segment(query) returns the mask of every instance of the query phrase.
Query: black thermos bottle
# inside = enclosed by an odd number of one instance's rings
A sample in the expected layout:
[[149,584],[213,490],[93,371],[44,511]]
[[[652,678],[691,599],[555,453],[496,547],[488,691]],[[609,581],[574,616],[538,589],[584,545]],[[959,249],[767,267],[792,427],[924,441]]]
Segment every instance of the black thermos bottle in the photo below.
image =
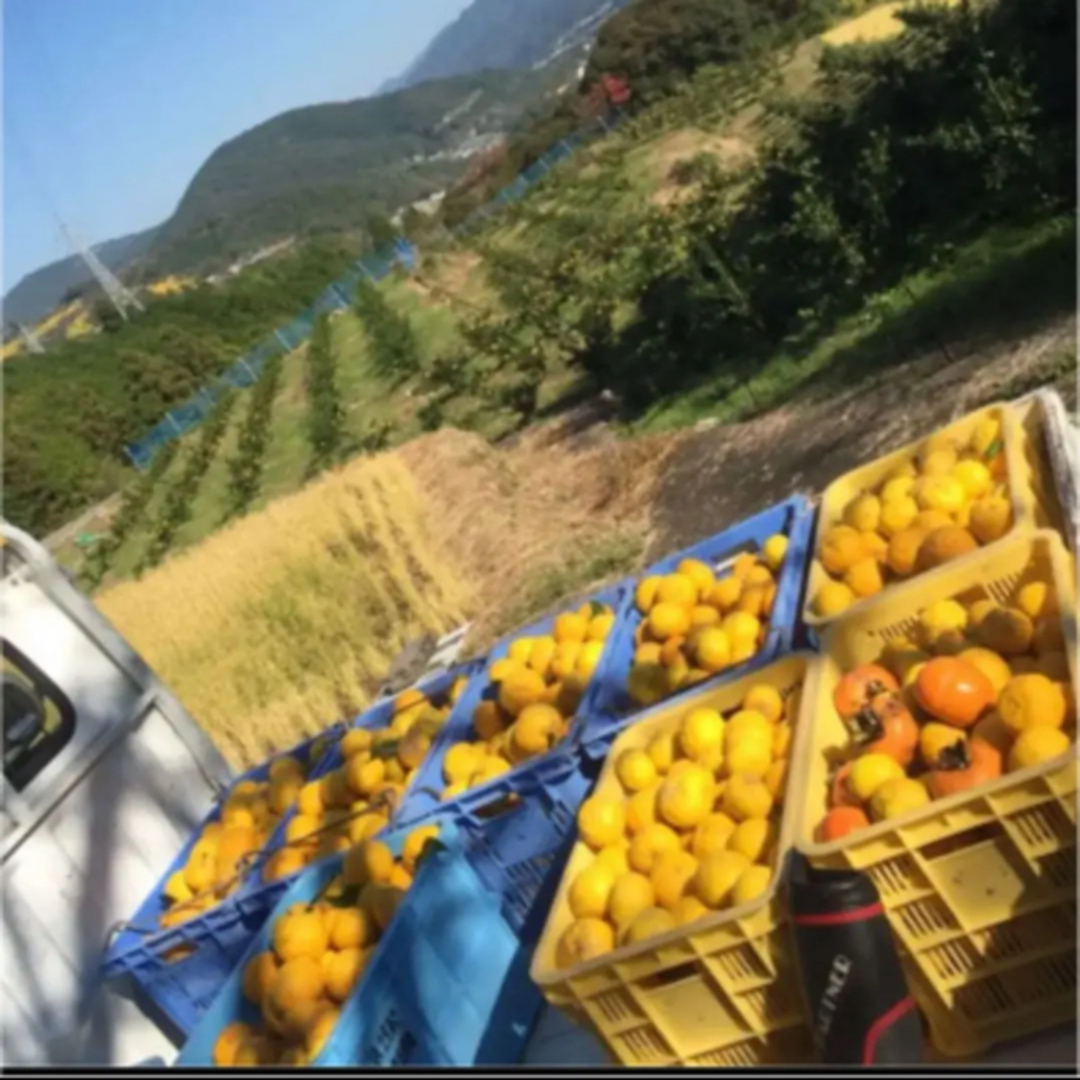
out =
[[922,1064],[923,1036],[921,1018],[909,993],[894,942],[876,889],[869,877],[856,871],[813,869],[800,854],[792,852],[788,868],[788,895],[797,955],[817,1054],[821,1064],[858,1065]]

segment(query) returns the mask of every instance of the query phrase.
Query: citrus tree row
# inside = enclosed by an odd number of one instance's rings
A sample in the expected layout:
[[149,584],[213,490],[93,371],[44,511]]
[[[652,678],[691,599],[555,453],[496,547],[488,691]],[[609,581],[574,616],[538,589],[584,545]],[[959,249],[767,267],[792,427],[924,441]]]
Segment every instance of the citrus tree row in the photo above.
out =
[[213,460],[224,433],[228,418],[236,399],[235,393],[228,393],[219,400],[202,427],[198,441],[185,458],[180,475],[167,492],[160,512],[154,523],[150,542],[140,561],[138,572],[159,564],[171,546],[178,530],[191,518],[192,505],[202,479]]
[[164,445],[154,458],[151,466],[123,491],[119,511],[112,520],[109,532],[93,550],[82,572],[85,585],[94,589],[101,583],[117,551],[143,516],[155,489],[175,457],[177,445],[174,441]]
[[259,489],[272,412],[282,369],[282,356],[273,357],[266,363],[252,392],[249,407],[239,434],[237,450],[227,463],[229,473],[228,516],[240,515],[247,510]]
[[383,378],[402,379],[416,373],[420,367],[419,349],[409,318],[391,306],[381,291],[371,282],[365,279],[359,282],[356,293],[355,310],[363,325],[374,368]]
[[332,347],[330,326],[328,316],[323,314],[316,320],[307,353],[308,436],[313,451],[310,471],[314,474],[332,463],[341,443],[343,411],[335,378],[336,359]]

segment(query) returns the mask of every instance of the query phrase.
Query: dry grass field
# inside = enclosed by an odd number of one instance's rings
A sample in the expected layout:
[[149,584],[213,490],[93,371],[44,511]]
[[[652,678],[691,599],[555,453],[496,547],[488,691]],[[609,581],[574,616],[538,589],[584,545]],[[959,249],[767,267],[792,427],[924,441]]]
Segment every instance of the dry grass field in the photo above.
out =
[[357,461],[241,520],[138,580],[121,584],[97,596],[97,605],[169,685],[236,766],[250,765],[357,711],[369,700],[404,643],[423,632],[443,633],[459,623],[464,613],[465,590],[430,541],[414,484],[400,459],[388,455]]

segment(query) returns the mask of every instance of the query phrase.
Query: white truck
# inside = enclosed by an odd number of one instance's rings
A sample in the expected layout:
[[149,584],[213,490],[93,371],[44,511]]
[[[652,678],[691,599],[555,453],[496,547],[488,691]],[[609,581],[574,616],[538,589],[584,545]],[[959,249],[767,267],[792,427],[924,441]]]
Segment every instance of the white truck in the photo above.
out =
[[[164,1065],[174,1061],[179,1044],[169,1025],[130,985],[102,983],[97,970],[111,930],[134,912],[233,776],[230,767],[191,716],[40,545],[27,534],[5,523],[0,524],[0,627],[3,705],[3,937],[0,943],[0,974],[4,996],[0,1061],[6,1065]],[[553,1010],[545,1010],[529,1046],[527,1063],[569,1066],[605,1062],[603,1048]],[[1042,396],[1055,437],[1048,440],[1068,528],[1076,535],[1075,438],[1056,396]],[[1076,1025],[994,1051],[992,1062],[1077,1064]],[[458,633],[432,659],[433,668],[451,664],[461,640]]]

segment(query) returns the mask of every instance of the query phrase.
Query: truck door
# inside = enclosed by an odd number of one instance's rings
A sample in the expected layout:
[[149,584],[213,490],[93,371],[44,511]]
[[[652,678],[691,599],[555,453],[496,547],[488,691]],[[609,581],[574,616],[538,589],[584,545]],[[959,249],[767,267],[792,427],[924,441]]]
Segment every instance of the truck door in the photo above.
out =
[[188,714],[87,599],[74,588],[44,550],[29,537],[5,524],[1,527],[3,572],[0,582],[0,690],[3,696],[4,750],[0,844],[3,863],[3,935],[0,944],[0,984],[4,995],[3,1044],[5,1064],[130,1065],[154,1056],[172,1058],[171,1044],[138,1004],[104,989],[97,970],[110,928],[133,912],[232,776],[226,762]]

